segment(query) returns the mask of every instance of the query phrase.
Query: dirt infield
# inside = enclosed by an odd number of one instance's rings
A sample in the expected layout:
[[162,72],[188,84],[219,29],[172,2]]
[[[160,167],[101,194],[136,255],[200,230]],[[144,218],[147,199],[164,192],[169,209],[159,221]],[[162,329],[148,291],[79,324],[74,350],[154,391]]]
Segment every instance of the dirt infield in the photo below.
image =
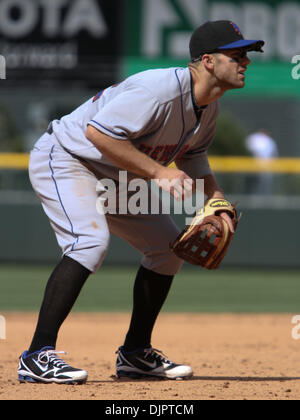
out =
[[153,336],[153,346],[163,350],[170,358],[178,362],[190,364],[194,370],[194,378],[184,381],[152,380],[116,380],[115,375],[115,351],[122,342],[129,320],[129,314],[73,314],[63,326],[58,344],[58,350],[65,350],[68,354],[63,358],[69,363],[88,371],[89,379],[86,385],[78,386],[18,384],[16,373],[18,356],[27,347],[32,335],[36,320],[36,314],[9,314],[4,314],[6,319],[7,335],[6,340],[0,342],[0,400],[163,400],[264,399],[273,400],[300,399],[300,342],[292,338],[292,315],[237,315],[161,314]]

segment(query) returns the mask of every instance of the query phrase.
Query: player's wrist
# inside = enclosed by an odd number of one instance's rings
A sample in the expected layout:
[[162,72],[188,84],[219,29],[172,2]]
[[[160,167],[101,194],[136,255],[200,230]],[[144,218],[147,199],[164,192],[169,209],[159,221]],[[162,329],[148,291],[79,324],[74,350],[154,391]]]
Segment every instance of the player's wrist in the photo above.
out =
[[207,195],[207,201],[213,199],[226,199],[224,193],[221,191],[216,191],[212,193]]
[[150,177],[151,179],[155,179],[160,180],[158,179],[168,178],[165,176],[165,172],[166,168],[160,164],[156,162],[154,162],[154,164],[152,168],[151,167]]

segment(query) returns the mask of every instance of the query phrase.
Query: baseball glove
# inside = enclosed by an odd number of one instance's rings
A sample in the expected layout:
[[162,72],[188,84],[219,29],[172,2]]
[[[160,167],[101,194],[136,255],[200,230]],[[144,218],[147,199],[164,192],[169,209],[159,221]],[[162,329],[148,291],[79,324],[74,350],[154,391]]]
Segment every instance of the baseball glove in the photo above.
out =
[[234,205],[224,199],[210,199],[203,208],[198,211],[192,221],[170,246],[171,250],[180,258],[192,264],[201,266],[210,270],[218,268],[224,257],[233,238],[234,234],[230,230],[227,223],[220,215],[223,212],[228,213],[232,220],[235,231],[241,216],[237,217],[237,212]]

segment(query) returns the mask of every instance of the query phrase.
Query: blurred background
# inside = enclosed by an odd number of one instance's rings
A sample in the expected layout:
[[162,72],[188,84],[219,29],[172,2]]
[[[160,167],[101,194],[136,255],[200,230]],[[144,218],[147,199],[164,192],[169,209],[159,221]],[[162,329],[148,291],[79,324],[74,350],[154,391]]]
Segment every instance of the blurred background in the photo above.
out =
[[[300,1],[264,0],[64,0],[0,0],[0,53],[6,60],[6,78],[0,81],[0,263],[6,267],[18,264],[55,264],[61,256],[54,235],[30,184],[27,172],[28,153],[51,120],[59,118],[72,110],[104,88],[138,71],[156,67],[186,66],[189,59],[188,46],[192,30],[207,20],[230,19],[239,25],[246,38],[266,40],[265,54],[251,53],[252,65],[248,68],[246,89],[229,92],[220,100],[221,108],[215,143],[210,151],[211,164],[229,199],[238,202],[243,215],[238,232],[223,265],[223,269],[296,269],[300,268],[299,247],[300,171]],[[126,244],[114,237],[105,264],[117,266],[136,264],[141,257]],[[179,225],[183,225],[184,217],[174,216]]]

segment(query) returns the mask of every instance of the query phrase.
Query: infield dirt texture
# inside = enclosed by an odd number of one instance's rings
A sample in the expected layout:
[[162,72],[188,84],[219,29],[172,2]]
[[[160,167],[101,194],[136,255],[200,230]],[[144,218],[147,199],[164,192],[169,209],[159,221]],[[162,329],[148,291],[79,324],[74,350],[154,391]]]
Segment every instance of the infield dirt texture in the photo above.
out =
[[[116,349],[121,345],[130,320],[130,305],[131,283],[125,280],[119,281],[117,277],[124,278],[124,268],[105,282],[97,275],[86,288],[75,309],[62,328],[56,349],[68,352],[63,358],[72,365],[87,370],[89,375],[88,384],[81,386],[19,384],[17,380],[18,356],[28,345],[35,328],[41,296],[45,281],[37,280],[49,273],[50,268],[30,270],[7,267],[2,273],[1,279],[0,314],[6,318],[6,340],[0,340],[0,400],[105,400],[109,401],[136,400],[166,401],[239,399],[300,400],[300,341],[292,338],[292,318],[300,313],[299,272],[284,273],[266,272],[258,277],[258,273],[221,271],[208,279],[202,271],[203,278],[199,279],[199,272],[184,272],[178,276],[163,313],[159,317],[153,336],[152,345],[161,350],[173,361],[189,364],[194,368],[194,378],[183,381],[157,380],[118,380],[115,376]],[[89,312],[101,303],[96,298],[96,292],[99,299],[106,300],[112,307],[112,311],[99,313]],[[114,304],[110,301],[113,290],[120,300]],[[113,273],[109,271],[101,273],[109,277]]]
[[300,384],[299,343],[291,339],[291,317],[286,315],[261,315],[163,314],[160,318],[153,339],[153,345],[163,349],[169,357],[176,361],[191,364],[194,370],[194,378],[183,381],[157,380],[117,380],[115,376],[115,351],[118,347],[129,320],[129,314],[73,314],[63,327],[62,336],[58,344],[58,350],[64,350],[68,352],[64,359],[70,364],[88,370],[89,379],[86,385],[80,386],[19,384],[16,378],[17,360],[26,340],[33,332],[36,316],[31,314],[7,314],[8,339],[1,343],[1,351],[0,400],[74,400],[158,400],[269,399],[300,399]]

